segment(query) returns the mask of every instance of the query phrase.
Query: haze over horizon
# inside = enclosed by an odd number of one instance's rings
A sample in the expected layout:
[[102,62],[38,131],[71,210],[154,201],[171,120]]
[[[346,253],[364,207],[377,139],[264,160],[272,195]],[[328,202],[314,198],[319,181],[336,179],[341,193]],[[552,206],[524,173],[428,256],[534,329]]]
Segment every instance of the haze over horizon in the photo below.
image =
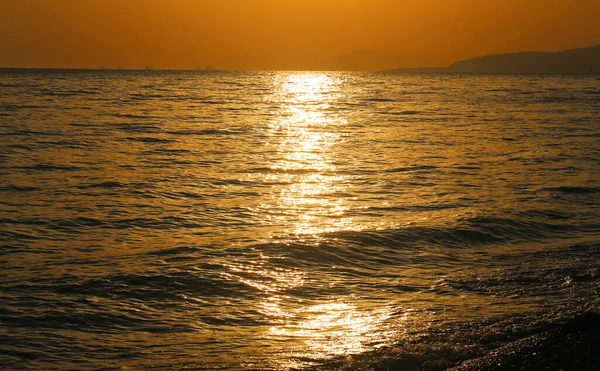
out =
[[[295,0],[225,0],[221,1],[187,0],[131,0],[126,2],[117,0],[93,1],[65,0],[0,0],[0,67],[35,68],[131,68],[190,69],[209,66],[225,69],[310,69],[320,62],[356,51],[381,51],[392,62],[396,55],[403,57],[395,67],[419,67],[444,66],[462,59],[491,54],[525,51],[557,51],[600,44],[600,29],[596,26],[600,11],[596,0],[559,1],[555,0],[493,0],[484,2],[476,0]],[[380,69],[380,65],[367,61],[364,69]]]

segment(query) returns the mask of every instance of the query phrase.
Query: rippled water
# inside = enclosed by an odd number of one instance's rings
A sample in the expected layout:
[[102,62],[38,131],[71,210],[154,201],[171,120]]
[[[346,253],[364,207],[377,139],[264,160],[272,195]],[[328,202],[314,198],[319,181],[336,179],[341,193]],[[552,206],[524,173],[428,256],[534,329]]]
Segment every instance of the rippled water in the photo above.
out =
[[130,367],[136,368],[277,369],[331,366],[351,357],[357,362],[388,358],[391,349],[413,360],[466,359],[520,334],[555,322],[562,313],[598,308],[600,240],[600,81],[597,77],[552,76],[400,75],[339,73],[100,71],[20,71],[0,70],[0,272],[0,364],[21,369]]

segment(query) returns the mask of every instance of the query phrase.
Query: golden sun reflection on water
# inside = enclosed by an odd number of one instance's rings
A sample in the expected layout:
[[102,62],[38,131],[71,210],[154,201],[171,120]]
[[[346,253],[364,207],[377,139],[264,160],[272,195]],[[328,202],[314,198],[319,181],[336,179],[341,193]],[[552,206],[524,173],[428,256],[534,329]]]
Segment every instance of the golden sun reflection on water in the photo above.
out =
[[286,233],[315,236],[321,233],[330,232],[351,228],[354,220],[346,214],[348,208],[343,198],[338,196],[344,190],[345,178],[336,173],[336,148],[342,139],[341,130],[347,123],[344,117],[332,114],[327,110],[343,96],[337,92],[342,82],[334,77],[326,74],[305,73],[306,74],[293,74],[276,81],[275,99],[283,103],[283,109],[278,115],[278,119],[270,124],[270,135],[275,141],[279,158],[271,167],[271,177],[289,184],[273,196],[269,205],[264,205],[264,209],[274,214],[281,224],[294,226]]
[[320,358],[360,353],[369,350],[373,342],[379,342],[383,336],[380,330],[385,321],[390,318],[390,311],[386,308],[375,311],[362,311],[354,305],[341,301],[334,301],[329,303],[310,306],[291,315],[282,311],[277,305],[277,298],[263,307],[273,313],[286,318],[283,324],[271,327],[270,332],[272,336],[291,337],[303,341],[310,349],[309,353],[312,358]]
[[[337,149],[344,141],[343,132],[347,122],[345,118],[329,108],[345,97],[340,93],[343,82],[334,75],[307,73],[282,75],[276,80],[273,99],[283,106],[268,127],[269,140],[273,144],[276,156],[265,179],[284,186],[272,189],[271,196],[258,208],[264,212],[266,223],[287,228],[284,232],[302,240],[305,235],[317,240],[325,233],[361,228],[352,217],[346,193],[350,180],[337,170]],[[263,336],[266,340],[276,344],[281,340],[293,340],[295,347],[283,351],[294,354],[296,359],[318,359],[364,352],[392,337],[390,331],[385,329],[393,309],[386,305],[376,308],[361,307],[359,299],[352,297],[331,296],[321,299],[305,299],[298,293],[309,290],[311,285],[323,285],[312,280],[309,272],[294,268],[274,268],[274,257],[264,255],[255,261],[229,265],[230,278],[264,292],[264,298],[258,303],[257,310],[272,324]],[[279,368],[297,368],[303,365],[287,359],[286,364],[278,364]],[[292,297],[289,291],[296,292]]]

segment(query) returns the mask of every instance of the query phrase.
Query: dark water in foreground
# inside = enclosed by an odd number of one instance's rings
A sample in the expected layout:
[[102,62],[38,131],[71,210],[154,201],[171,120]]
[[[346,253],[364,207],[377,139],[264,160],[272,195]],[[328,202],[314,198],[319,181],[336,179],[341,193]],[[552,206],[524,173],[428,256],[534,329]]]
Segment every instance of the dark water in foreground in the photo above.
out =
[[546,76],[404,76],[332,73],[244,73],[77,71],[4,71],[0,73],[0,364],[7,368],[30,369],[168,368],[213,369],[285,369],[367,362],[399,354],[426,369],[456,364],[588,310],[598,310],[600,241],[600,78],[594,77]]

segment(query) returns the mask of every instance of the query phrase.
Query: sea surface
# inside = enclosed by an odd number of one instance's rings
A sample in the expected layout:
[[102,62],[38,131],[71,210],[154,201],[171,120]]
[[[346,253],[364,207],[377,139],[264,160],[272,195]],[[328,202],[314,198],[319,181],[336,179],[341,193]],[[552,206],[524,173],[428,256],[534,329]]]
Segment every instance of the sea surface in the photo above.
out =
[[600,309],[600,77],[533,75],[412,75],[294,72],[0,70],[0,366],[5,369],[149,369],[264,370],[362,368],[393,359],[398,369],[444,369],[560,323],[563,319]]

